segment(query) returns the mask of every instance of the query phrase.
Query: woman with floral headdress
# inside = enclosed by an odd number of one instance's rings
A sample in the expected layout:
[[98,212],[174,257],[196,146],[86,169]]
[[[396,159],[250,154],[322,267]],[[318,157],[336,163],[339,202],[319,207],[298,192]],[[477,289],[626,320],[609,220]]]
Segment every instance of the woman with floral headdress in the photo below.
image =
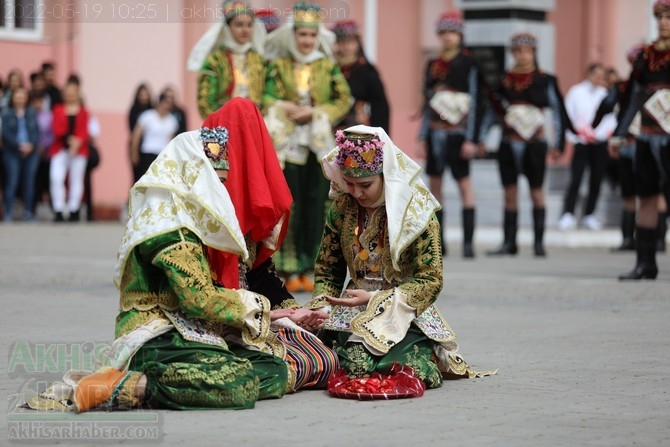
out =
[[335,23],[332,30],[336,37],[336,41],[333,52],[335,58],[344,76],[347,80],[355,103],[341,122],[337,124],[337,128],[342,129],[358,124],[363,124],[375,127],[382,127],[388,134],[390,113],[388,102],[380,76],[377,70],[368,60],[363,49],[358,24],[352,20],[343,20]]
[[653,6],[653,11],[658,27],[659,36],[653,43],[644,46],[634,61],[632,71],[623,91],[617,126],[609,143],[611,153],[616,154],[624,143],[630,126],[636,115],[640,113],[640,131],[635,137],[635,194],[638,200],[635,234],[636,240],[636,263],[632,271],[619,276],[620,280],[656,279],[658,272],[656,261],[657,239],[664,226],[659,219],[658,205],[662,190],[662,183],[670,178],[670,116],[667,112],[670,101],[670,0],[657,0]]
[[116,339],[108,355],[108,367],[86,377],[66,376],[66,382],[74,389],[71,397],[64,392],[65,388],[53,388],[28,404],[34,408],[48,407],[67,409],[66,399],[74,400],[74,409],[79,412],[102,406],[134,407],[143,404],[156,408],[185,409],[224,408],[251,408],[258,399],[275,398],[302,388],[323,387],[338,364],[335,354],[305,329],[319,325],[328,315],[299,307],[274,272],[271,257],[285,235],[291,198],[259,110],[250,100],[235,98],[206,120],[201,130],[181,134],[173,140],[131,190],[128,223],[119,251],[115,280],[120,289],[120,311],[116,320]]
[[289,231],[287,237],[276,258],[278,270],[287,277],[287,285],[290,291],[312,291],[313,283],[309,277],[318,248],[328,197],[328,183],[323,177],[318,161],[333,145],[332,127],[344,117],[351,107],[352,99],[347,82],[339,68],[332,58],[331,47],[334,40],[334,34],[320,24],[320,6],[307,3],[299,3],[294,6],[292,19],[270,34],[266,46],[269,63],[263,100],[265,118],[294,200]]
[[359,377],[375,372],[386,373],[394,362],[412,367],[429,389],[441,386],[443,375],[472,377],[489,373],[474,373],[456,352],[455,335],[434,304],[443,286],[443,271],[438,220],[435,214],[440,205],[421,180],[421,168],[398,148],[393,143],[383,129],[358,125],[337,133],[336,146],[322,161],[324,172],[331,183],[332,204],[328,213],[315,269],[315,289],[308,307],[330,309],[330,316],[323,326],[322,338],[333,345],[342,365],[350,376]]
[[[495,250],[487,252],[488,256],[516,255],[518,251],[516,240],[518,224],[518,176],[523,173],[528,180],[532,205],[532,212],[534,236],[534,255],[538,257],[546,256],[543,242],[545,226],[545,201],[543,189],[547,152],[554,158],[558,157],[559,153],[564,147],[566,129],[570,129],[576,134],[568,118],[556,77],[538,69],[536,57],[537,39],[531,33],[521,32],[511,37],[511,50],[514,60],[514,65],[504,76],[500,85],[492,96],[493,106],[503,122],[503,135],[498,154],[499,169],[504,192],[504,217],[503,222],[504,238],[502,246]],[[553,138],[549,139],[544,130],[544,108],[550,108],[553,122]]]
[[261,103],[265,78],[265,65],[263,49],[266,33],[264,24],[256,18],[253,10],[244,1],[224,0],[222,7],[224,20],[211,28],[199,41],[191,52],[187,64],[189,71],[198,71],[197,92],[197,103],[200,114],[204,118],[213,113],[233,97],[242,97],[251,99],[259,107]]

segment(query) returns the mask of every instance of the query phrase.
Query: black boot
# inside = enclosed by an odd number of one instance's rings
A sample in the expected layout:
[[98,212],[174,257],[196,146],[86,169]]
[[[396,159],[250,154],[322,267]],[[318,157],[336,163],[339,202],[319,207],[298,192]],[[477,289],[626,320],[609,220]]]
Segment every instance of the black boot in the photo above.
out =
[[462,211],[463,239],[463,258],[474,258],[475,256],[473,246],[473,238],[475,223],[475,208],[463,208]]
[[638,226],[636,228],[637,248],[636,246],[637,259],[635,267],[630,273],[619,275],[619,280],[656,279],[658,272],[655,256],[656,252],[657,229],[642,228]]
[[635,225],[635,211],[625,211],[625,209],[622,213],[621,227],[623,239],[621,245],[617,247],[611,249],[612,252],[629,251],[635,250],[635,239],[634,235]]
[[443,214],[443,210],[437,210],[436,215],[437,219],[440,225],[440,234],[441,248],[441,252],[443,257],[447,256],[447,247],[444,235]]
[[543,243],[543,239],[545,227],[545,208],[533,208],[532,215],[533,213],[534,241],[534,255],[537,257],[545,257],[546,254]]
[[63,212],[56,212],[54,216],[54,222],[64,222]]
[[496,250],[486,252],[488,256],[516,255],[518,251],[516,240],[518,213],[515,209],[514,211],[505,210],[504,215],[503,227],[504,239],[502,246]]
[[656,250],[661,253],[665,253],[666,249],[667,218],[668,214],[667,212],[659,212],[658,216],[657,235],[657,239]]
[[78,210],[74,211],[71,211],[69,214],[69,222],[79,222],[80,220],[80,211]]

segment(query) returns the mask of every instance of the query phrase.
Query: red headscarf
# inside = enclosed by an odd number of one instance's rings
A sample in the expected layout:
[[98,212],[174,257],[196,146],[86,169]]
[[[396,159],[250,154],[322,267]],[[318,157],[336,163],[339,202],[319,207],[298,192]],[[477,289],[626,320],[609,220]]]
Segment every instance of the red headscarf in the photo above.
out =
[[[220,126],[227,128],[229,133],[228,148],[230,169],[225,185],[235,209],[241,230],[244,235],[250,235],[253,241],[259,243],[271,235],[280,221],[282,221],[276,247],[281,245],[288,229],[289,213],[292,202],[292,197],[281,168],[271,139],[259,110],[251,100],[240,98],[233,98],[218,110],[206,118],[202,127],[214,128]],[[238,256],[209,248],[208,253],[210,262],[217,281],[228,288],[239,288]],[[277,250],[260,243],[258,248],[254,268],[269,258]]]

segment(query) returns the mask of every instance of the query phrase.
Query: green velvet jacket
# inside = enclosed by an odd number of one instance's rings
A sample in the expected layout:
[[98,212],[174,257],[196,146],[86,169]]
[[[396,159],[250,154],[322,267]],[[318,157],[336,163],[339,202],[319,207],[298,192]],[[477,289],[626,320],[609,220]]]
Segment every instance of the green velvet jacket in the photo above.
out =
[[[224,46],[215,51],[208,56],[199,72],[197,83],[198,107],[201,117],[205,118],[214,112],[231,99],[234,87],[234,78],[231,52]],[[251,49],[245,54],[246,74],[249,85],[249,97],[256,105],[260,107],[265,86],[265,80],[266,66],[263,57]]]
[[[242,329],[250,322],[250,310],[260,314],[251,316],[257,324],[269,324],[269,312],[271,308],[299,307],[298,303],[287,291],[275,273],[271,259],[245,274],[250,293],[241,294],[238,290],[218,286],[212,280],[212,275],[201,241],[192,231],[181,229],[148,239],[134,248],[125,265],[120,284],[120,307],[116,322],[116,334],[117,338],[157,318],[165,318],[165,311],[180,311],[188,318],[208,322],[214,330],[225,334],[228,328]],[[246,265],[252,265],[256,250],[250,250],[250,258]]]

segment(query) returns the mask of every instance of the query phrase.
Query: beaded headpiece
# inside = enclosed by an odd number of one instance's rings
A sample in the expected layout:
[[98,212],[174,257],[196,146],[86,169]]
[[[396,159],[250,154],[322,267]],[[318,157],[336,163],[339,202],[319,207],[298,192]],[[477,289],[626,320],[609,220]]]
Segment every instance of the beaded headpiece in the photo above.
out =
[[264,25],[268,33],[278,28],[281,24],[281,20],[279,16],[275,13],[273,9],[269,8],[263,8],[256,11],[256,16]]
[[439,33],[446,31],[453,31],[463,33],[464,23],[462,18],[460,14],[456,12],[446,12],[441,15],[436,24],[436,32]]
[[335,23],[331,30],[335,35],[337,39],[340,39],[350,37],[358,37],[360,34],[358,25],[355,21],[351,20],[343,20]]
[[654,15],[657,15],[663,12],[667,12],[670,11],[670,0],[658,0],[654,3],[653,10]]
[[293,6],[294,27],[313,27],[315,28],[319,26],[321,20],[320,11],[321,7],[317,4],[304,2],[299,2]]
[[218,126],[217,128],[211,129],[207,127],[200,128],[200,136],[205,154],[214,169],[229,170],[228,143],[228,130],[224,127]]
[[343,175],[357,178],[370,176],[382,173],[383,167],[383,147],[384,143],[380,140],[378,134],[371,135],[367,134],[345,133],[341,130],[336,132],[336,144],[339,150],[337,155],[336,162],[340,168]]
[[223,12],[225,17],[225,20],[229,21],[241,15],[249,15],[253,17],[254,13],[253,9],[246,3],[242,1],[236,0],[225,0],[222,5]]
[[527,32],[519,32],[521,33],[514,34],[511,39],[511,48],[516,49],[522,46],[529,46],[533,48],[537,48],[537,40],[535,36]]

